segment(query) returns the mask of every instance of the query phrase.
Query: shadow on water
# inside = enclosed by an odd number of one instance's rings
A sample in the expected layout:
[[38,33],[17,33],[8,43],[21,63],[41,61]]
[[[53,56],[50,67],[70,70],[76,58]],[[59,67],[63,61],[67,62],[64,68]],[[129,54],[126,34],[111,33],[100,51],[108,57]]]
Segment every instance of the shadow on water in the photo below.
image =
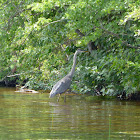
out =
[[93,139],[91,140],[98,139],[106,140],[108,139],[112,140],[131,139],[136,139],[140,138],[140,102],[113,101],[88,101],[83,98],[79,95],[67,95],[67,101],[65,104],[62,97],[59,103],[56,102],[56,97],[49,100],[49,93],[37,94],[29,94],[15,93],[14,91],[15,89],[4,88],[0,88],[0,104],[1,108],[0,113],[0,139],[4,140],[7,139],[12,139],[16,140],[21,139]]

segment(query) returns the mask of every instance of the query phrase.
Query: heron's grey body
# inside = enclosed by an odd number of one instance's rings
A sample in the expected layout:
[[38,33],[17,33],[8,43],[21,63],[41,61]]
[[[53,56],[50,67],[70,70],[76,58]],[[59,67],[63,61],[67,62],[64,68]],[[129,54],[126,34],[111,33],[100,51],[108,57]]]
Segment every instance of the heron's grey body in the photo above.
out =
[[56,83],[53,87],[50,93],[50,98],[55,96],[56,94],[60,94],[64,93],[68,88],[69,90],[72,80],[72,78],[74,74],[76,63],[77,54],[81,52],[85,52],[86,51],[82,51],[78,49],[75,53],[73,59],[73,65],[71,71],[63,78]]
[[70,88],[71,83],[72,79],[69,75],[66,75],[66,76],[57,82],[53,87],[50,93],[50,98],[55,96],[56,94],[60,94],[65,92],[68,88]]

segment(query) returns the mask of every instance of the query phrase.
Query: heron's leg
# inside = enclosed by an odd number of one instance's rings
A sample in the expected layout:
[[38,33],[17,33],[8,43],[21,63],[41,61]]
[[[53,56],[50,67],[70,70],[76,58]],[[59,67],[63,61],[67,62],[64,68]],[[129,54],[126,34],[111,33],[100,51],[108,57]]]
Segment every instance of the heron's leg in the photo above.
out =
[[66,102],[66,93],[65,91],[64,102]]
[[68,92],[72,92],[72,89],[70,88],[69,87]]
[[58,103],[59,101],[59,99],[61,95],[60,93],[57,100]]

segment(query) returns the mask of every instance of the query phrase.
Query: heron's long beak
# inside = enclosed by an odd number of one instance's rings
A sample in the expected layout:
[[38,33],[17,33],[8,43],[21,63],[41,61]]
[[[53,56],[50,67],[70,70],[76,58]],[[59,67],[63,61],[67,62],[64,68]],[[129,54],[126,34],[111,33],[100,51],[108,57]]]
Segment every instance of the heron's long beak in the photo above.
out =
[[82,52],[90,52],[88,51],[82,50]]
[[80,51],[85,52],[90,52],[85,50],[80,50]]

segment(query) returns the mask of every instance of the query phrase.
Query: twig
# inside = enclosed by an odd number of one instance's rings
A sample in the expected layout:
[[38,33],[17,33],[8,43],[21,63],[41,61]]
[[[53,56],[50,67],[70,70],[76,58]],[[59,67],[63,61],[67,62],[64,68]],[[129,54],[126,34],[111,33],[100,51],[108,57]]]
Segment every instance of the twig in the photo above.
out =
[[21,75],[22,74],[16,74],[14,75],[9,75],[5,77],[13,77]]
[[10,74],[7,75],[0,80],[0,82],[3,82],[8,76],[8,78],[18,76],[22,74],[9,75]]

